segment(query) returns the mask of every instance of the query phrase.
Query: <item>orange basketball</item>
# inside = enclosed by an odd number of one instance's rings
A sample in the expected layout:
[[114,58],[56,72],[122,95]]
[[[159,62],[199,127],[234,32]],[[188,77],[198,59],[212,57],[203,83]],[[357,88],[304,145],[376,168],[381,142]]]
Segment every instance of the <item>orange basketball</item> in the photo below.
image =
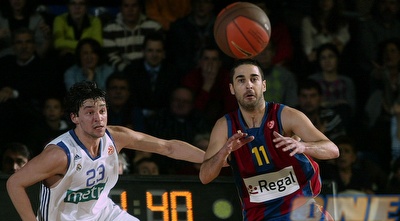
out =
[[271,28],[269,19],[263,10],[254,4],[247,2],[235,2],[221,10],[216,19],[214,26],[214,36],[217,44],[222,51],[227,55],[234,58],[251,58],[255,56],[265,49],[269,42],[271,33]]

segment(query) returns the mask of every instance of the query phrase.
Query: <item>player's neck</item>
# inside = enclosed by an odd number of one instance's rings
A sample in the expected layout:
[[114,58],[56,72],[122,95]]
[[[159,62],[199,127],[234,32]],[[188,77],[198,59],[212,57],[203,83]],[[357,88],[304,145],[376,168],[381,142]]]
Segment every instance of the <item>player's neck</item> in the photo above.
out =
[[249,110],[241,110],[242,114],[243,117],[246,124],[247,128],[257,128],[261,126],[262,120],[264,116],[265,110],[265,105],[263,108],[259,108],[251,111]]
[[95,157],[99,154],[99,150],[100,138],[95,138],[92,136],[86,133],[79,130],[75,129],[75,132],[78,138],[85,147],[90,155],[93,157]]

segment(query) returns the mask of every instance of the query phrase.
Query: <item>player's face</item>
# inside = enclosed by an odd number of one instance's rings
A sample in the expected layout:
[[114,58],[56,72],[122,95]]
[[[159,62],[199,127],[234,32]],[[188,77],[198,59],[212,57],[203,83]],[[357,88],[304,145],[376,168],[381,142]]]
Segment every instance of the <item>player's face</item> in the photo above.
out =
[[161,63],[165,57],[165,53],[163,45],[164,44],[160,41],[154,41],[151,40],[147,41],[144,51],[144,56],[149,65],[155,67],[161,64]]
[[301,110],[302,111],[306,114],[310,114],[318,110],[321,100],[321,96],[319,95],[317,90],[313,88],[309,89],[302,89],[299,94],[298,99],[299,106]]
[[257,107],[265,102],[264,98],[263,93],[266,89],[266,82],[262,78],[261,74],[257,66],[252,65],[248,64],[238,66],[235,70],[235,73],[233,77],[233,82],[234,83],[230,84],[231,93],[234,94],[238,102],[241,107],[247,110],[253,110]]
[[79,116],[75,115],[71,116],[71,120],[76,124],[77,131],[93,138],[99,138],[104,136],[107,124],[107,112],[106,101],[99,99],[95,100],[91,99],[86,99],[83,103],[79,110]]

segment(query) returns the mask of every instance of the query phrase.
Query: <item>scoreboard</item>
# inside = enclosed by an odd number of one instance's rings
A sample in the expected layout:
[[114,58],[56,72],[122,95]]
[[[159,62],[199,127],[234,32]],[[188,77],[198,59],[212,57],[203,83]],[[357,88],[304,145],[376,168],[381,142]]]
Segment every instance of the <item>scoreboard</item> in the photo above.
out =
[[[110,198],[123,209],[143,221],[202,221],[206,220],[221,221],[225,220],[234,221],[241,221],[242,219],[240,204],[232,177],[220,177],[206,185],[202,184],[197,176],[175,176],[167,175],[149,176],[126,175],[120,176],[117,184],[110,193]],[[6,181],[8,177],[3,175],[0,179],[1,184],[0,189],[0,205],[2,209],[0,213],[1,220],[20,220],[20,219],[8,196],[5,185]],[[39,186],[38,184],[29,188],[27,192],[32,202],[34,209],[38,207]]]

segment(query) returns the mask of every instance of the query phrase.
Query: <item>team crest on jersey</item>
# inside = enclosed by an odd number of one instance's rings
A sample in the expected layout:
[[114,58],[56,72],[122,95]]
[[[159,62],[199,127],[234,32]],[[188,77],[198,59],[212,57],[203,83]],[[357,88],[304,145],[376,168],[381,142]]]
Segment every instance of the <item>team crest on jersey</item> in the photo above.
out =
[[109,146],[108,149],[108,155],[112,155],[114,152],[114,147],[113,146]]
[[81,164],[77,164],[76,169],[76,171],[80,171],[82,169],[82,165]]
[[270,121],[268,123],[267,121],[267,126],[270,130],[271,129],[275,126],[274,125],[275,122],[274,121]]

